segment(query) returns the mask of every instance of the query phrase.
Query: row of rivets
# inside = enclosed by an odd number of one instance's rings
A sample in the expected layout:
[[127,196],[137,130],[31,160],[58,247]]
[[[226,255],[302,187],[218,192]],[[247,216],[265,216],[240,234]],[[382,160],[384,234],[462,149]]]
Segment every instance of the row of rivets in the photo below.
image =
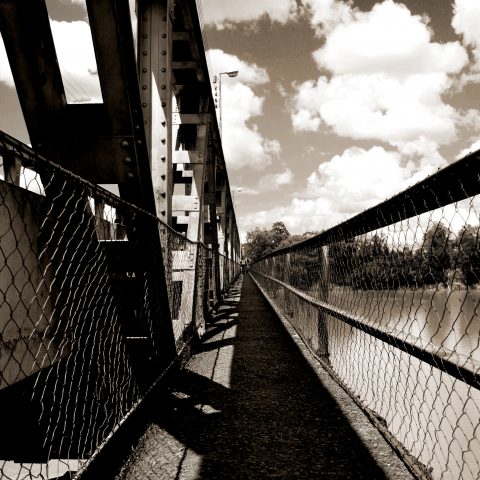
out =
[[[127,155],[123,159],[124,163],[129,167],[132,163],[132,157]],[[121,147],[125,149],[129,149],[130,145],[128,141],[126,140],[122,140],[121,143]],[[134,173],[130,171],[126,173],[126,177],[129,179],[133,179],[135,175],[134,174]]]

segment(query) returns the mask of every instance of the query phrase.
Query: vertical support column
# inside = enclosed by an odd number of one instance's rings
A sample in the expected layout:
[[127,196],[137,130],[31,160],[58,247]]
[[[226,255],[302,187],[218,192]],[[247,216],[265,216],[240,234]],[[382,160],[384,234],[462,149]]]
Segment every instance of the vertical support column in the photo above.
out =
[[187,238],[193,241],[203,241],[202,233],[201,211],[203,207],[201,187],[203,186],[201,182],[197,182],[198,178],[203,178],[204,167],[203,164],[192,164],[193,174],[192,189],[190,195],[196,199],[195,207],[188,210],[189,215],[188,219]]
[[236,225],[235,232],[235,239],[234,258],[235,262],[237,262],[238,264],[239,258],[240,243],[239,240],[238,229]]
[[237,269],[239,269],[238,265],[240,261],[240,248],[241,248],[240,244],[240,240],[238,231],[238,227],[236,224],[235,229],[235,248],[234,253],[235,251],[235,257],[234,259],[236,263],[235,264],[235,274],[238,274],[239,270]]
[[282,274],[281,280],[286,283],[290,284],[290,280],[291,260],[291,253],[286,253],[285,256],[285,264],[283,269]]
[[106,230],[107,224],[104,220],[105,216],[105,201],[100,198],[94,198],[94,217],[96,228],[96,233],[98,238],[102,240],[110,239],[109,236],[109,227],[107,233]]
[[3,155],[3,168],[4,180],[9,183],[12,183],[16,185],[20,185],[21,160],[17,159],[13,152],[9,153]]
[[[231,210],[229,213],[228,224],[229,224],[228,229],[229,239],[228,237],[229,243],[229,257],[231,261],[234,258],[234,242],[235,234],[234,230],[235,226],[234,221],[234,213],[233,204]],[[230,281],[232,277],[232,271],[231,271],[230,272]],[[231,262],[230,263],[231,266]]]
[[229,271],[230,247],[230,206],[228,200],[228,195],[225,199],[224,216],[224,223],[223,221],[224,229],[224,255],[225,259],[224,268],[224,282],[223,289],[225,292],[230,282]]
[[170,225],[172,220],[172,199],[173,189],[172,156],[173,147],[172,140],[172,51],[173,41],[171,13],[173,6],[173,0],[139,0],[138,31],[138,57],[139,77],[141,89],[141,98],[147,143],[150,154],[152,178],[156,210],[157,215],[161,220]]
[[226,229],[227,229],[226,222],[226,217],[227,219],[226,212],[227,208],[226,207],[226,186],[224,181],[222,179],[222,183],[220,193],[220,199],[219,214],[220,220],[218,224],[219,251],[223,255],[225,255]]
[[207,149],[207,125],[197,125],[197,147],[194,155],[190,155],[193,172],[192,186],[191,195],[198,199],[197,206],[194,210],[189,212],[189,217],[187,233],[187,238],[193,241],[203,242],[204,238],[204,231],[203,227],[204,221],[203,217],[204,211],[204,192],[206,165]]
[[212,137],[209,135],[207,143],[207,158],[205,176],[206,181],[205,185],[204,200],[206,217],[204,224],[205,238],[204,243],[212,249],[212,267],[213,271],[211,277],[211,283],[209,286],[211,292],[212,304],[216,304],[220,297],[221,293],[219,265],[219,250],[217,224],[216,197],[216,157],[213,152],[212,145]]
[[225,180],[221,170],[217,170],[216,175],[216,198],[218,198],[218,202],[216,206],[216,217],[218,217],[216,226],[217,230],[219,262],[219,282],[220,294],[224,292],[225,288],[225,261],[224,257],[225,253],[225,231],[226,227],[225,223],[226,215],[226,189]]

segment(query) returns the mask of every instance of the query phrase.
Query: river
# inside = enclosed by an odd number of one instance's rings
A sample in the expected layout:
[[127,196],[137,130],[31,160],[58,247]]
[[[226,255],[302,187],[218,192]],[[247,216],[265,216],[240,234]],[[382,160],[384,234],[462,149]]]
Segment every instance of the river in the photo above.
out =
[[[330,316],[327,321],[330,359],[335,370],[347,385],[362,402],[385,420],[389,428],[413,455],[430,468],[434,479],[458,479],[467,480],[480,478],[480,391],[403,352]],[[459,355],[461,363],[469,367],[480,365],[480,290],[439,290],[355,291],[341,287],[333,287],[329,293],[329,303],[363,318],[371,325],[391,333],[400,332],[407,334],[418,345],[427,346],[448,356],[453,353]]]

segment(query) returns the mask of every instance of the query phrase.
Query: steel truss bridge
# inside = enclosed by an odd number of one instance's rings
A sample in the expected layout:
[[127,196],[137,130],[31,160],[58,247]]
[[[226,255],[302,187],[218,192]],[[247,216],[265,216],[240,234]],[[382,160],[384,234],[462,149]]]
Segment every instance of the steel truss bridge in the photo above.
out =
[[[1,0],[0,26],[31,147],[0,131],[0,478],[274,478],[278,478],[480,478],[480,351],[479,156],[474,153],[385,202],[317,236],[266,255],[251,266],[249,275],[240,275],[240,242],[205,53],[200,4],[193,0],[137,0],[133,17],[128,0],[85,0],[103,100],[93,104],[68,101],[65,76],[58,61],[45,0]],[[154,410],[160,428],[138,433]],[[131,439],[140,445],[127,463]]]

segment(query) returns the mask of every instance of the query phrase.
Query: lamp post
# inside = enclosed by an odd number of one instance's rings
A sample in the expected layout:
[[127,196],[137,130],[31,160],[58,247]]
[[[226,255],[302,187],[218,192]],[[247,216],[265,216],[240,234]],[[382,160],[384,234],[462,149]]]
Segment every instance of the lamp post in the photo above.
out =
[[214,76],[214,83],[216,83],[218,78],[218,98],[219,118],[219,122],[220,136],[222,136],[222,114],[221,93],[221,85],[222,75],[226,75],[231,78],[233,78],[237,76],[239,72],[237,71],[228,71],[224,72],[217,73],[219,74]]
[[243,189],[241,188],[233,188],[232,190],[231,188],[232,204],[233,208],[236,215],[237,199],[237,194],[239,194],[241,193]]

